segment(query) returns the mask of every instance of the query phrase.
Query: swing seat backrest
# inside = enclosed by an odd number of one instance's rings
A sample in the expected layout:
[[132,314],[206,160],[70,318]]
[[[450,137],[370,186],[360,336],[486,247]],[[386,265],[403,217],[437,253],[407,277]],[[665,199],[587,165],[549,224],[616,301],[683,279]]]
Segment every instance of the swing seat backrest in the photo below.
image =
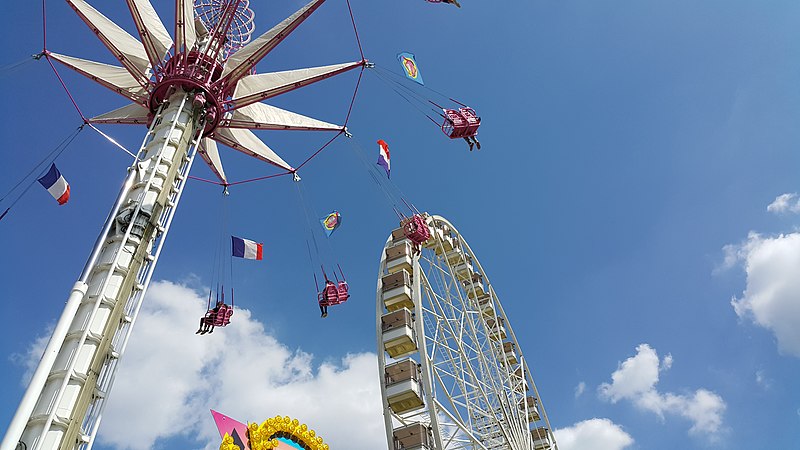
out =
[[338,289],[336,284],[332,283],[326,284],[325,292],[327,299],[328,305],[335,305],[339,303],[338,298]]
[[230,323],[230,320],[233,314],[233,308],[225,305],[224,310],[221,308],[217,315],[217,321],[219,323],[214,326],[220,326],[224,327]]
[[338,291],[337,287],[335,283],[331,281],[327,281],[325,286],[322,291],[318,295],[318,301],[320,305],[325,306],[329,306],[338,304]]
[[225,305],[221,305],[216,313],[212,311],[209,312],[209,323],[216,327],[221,326],[224,319],[225,312],[227,308]]
[[346,281],[339,281],[337,289],[337,303],[343,303],[347,301],[349,297],[349,287]]
[[466,120],[467,124],[465,131],[465,136],[473,136],[477,134],[477,131],[481,121],[473,109],[468,107],[464,107],[459,109],[459,111]]

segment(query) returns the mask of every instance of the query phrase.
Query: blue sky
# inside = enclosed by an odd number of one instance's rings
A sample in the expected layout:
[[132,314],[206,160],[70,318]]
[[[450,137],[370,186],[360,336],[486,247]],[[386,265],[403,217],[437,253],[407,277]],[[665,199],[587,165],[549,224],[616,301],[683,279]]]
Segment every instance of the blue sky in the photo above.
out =
[[[488,273],[528,360],[562,449],[795,448],[800,440],[800,335],[800,239],[797,204],[800,131],[800,46],[797,29],[800,5],[790,1],[462,1],[462,9],[415,0],[391,1],[351,0],[367,58],[398,73],[397,52],[414,52],[427,85],[473,106],[483,118],[480,134],[483,150],[470,153],[463,141],[451,141],[371,73],[366,72],[349,126],[357,141],[371,154],[379,137],[391,145],[393,181],[419,209],[445,216],[460,229]],[[231,233],[265,242],[264,262],[235,261],[237,301],[244,309],[224,332],[201,338],[193,334],[210,274],[217,227],[219,188],[198,182],[189,183],[155,274],[153,289],[121,370],[101,433],[100,448],[206,447],[214,433],[208,406],[245,421],[290,413],[315,426],[332,446],[375,449],[382,433],[375,415],[375,281],[382,244],[396,222],[391,208],[369,178],[352,147],[342,137],[300,172],[318,217],[336,208],[344,218],[331,243],[351,284],[351,300],[320,321],[304,241],[307,230],[292,184],[284,177],[231,189]],[[86,129],[56,162],[73,187],[70,203],[61,207],[35,185],[0,223],[3,270],[0,277],[12,317],[0,330],[1,423],[8,423],[20,397],[30,351],[55,322],[111,205],[131,158]],[[81,122],[46,63],[40,60],[0,74],[3,98],[1,189],[2,194]],[[262,64],[265,72],[359,59],[344,0],[330,0]],[[357,77],[352,73],[279,98],[273,104],[331,122],[342,122]],[[111,57],[63,1],[48,3],[48,48],[60,53],[109,62]],[[41,49],[41,9],[37,2],[15,2],[5,9],[0,66],[14,63]],[[95,115],[126,104],[121,97],[59,68],[85,114]],[[274,150],[296,166],[329,138],[326,133],[261,133]],[[303,5],[300,1],[253,1],[259,33]],[[232,181],[274,173],[270,167],[223,149],[223,162]],[[144,127],[102,127],[131,150],[139,147]],[[131,30],[125,2],[95,2],[102,11]],[[156,430],[139,415],[155,406],[172,425]],[[245,365],[216,357],[221,349],[254,357]],[[145,384],[164,400],[137,398],[136,384]],[[356,425],[366,427],[358,444],[345,441]],[[170,2],[153,2],[164,18],[171,18]],[[209,179],[211,172],[198,160],[192,174]]]

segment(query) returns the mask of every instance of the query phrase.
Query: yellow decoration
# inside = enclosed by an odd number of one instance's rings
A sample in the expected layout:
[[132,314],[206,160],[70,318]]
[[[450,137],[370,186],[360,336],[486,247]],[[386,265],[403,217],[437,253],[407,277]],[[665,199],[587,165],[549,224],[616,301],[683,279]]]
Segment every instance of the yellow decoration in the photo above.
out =
[[[275,436],[279,433],[283,433],[284,437],[288,438],[312,450],[330,450],[328,445],[325,444],[321,436],[316,436],[315,430],[310,430],[308,426],[297,419],[293,419],[288,416],[281,416],[277,415],[264,421],[261,425],[253,424],[249,424],[250,436],[250,448],[253,450],[271,450],[277,447],[280,442]],[[241,450],[237,448],[222,447],[221,445],[220,450]]]
[[241,450],[239,446],[235,444],[233,438],[227,433],[224,434],[222,442],[220,446],[220,450]]

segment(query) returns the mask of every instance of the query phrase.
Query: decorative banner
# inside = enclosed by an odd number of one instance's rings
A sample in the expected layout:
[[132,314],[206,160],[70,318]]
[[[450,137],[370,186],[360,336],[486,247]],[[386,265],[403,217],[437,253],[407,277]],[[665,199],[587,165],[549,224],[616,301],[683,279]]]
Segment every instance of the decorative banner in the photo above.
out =
[[397,55],[397,57],[401,64],[404,70],[405,75],[410,79],[424,86],[424,83],[421,74],[416,63],[414,54],[406,52],[402,52]]
[[341,214],[337,211],[333,211],[325,217],[319,220],[325,232],[328,237],[341,225]]
[[376,141],[379,145],[379,156],[377,162],[377,164],[384,168],[388,179],[390,176],[390,155],[388,145],[385,141],[381,140]]

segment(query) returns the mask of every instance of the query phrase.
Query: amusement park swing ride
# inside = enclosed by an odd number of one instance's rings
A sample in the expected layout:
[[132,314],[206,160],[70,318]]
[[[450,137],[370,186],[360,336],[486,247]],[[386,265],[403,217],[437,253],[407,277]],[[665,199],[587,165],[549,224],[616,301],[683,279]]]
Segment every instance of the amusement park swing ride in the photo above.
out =
[[197,7],[188,0],[176,0],[172,37],[148,0],[126,0],[140,39],[134,37],[83,0],[66,1],[120,63],[119,67],[51,52],[46,43],[43,53],[49,63],[59,62],[130,100],[129,105],[84,121],[88,123],[145,124],[149,128],[85,267],[71,291],[62,314],[0,447],[11,450],[20,442],[29,450],[91,448],[99,426],[107,395],[113,383],[118,360],[122,357],[197,152],[223,184],[228,184],[217,146],[222,144],[282,169],[286,174],[295,174],[304,163],[294,168],[257,137],[250,129],[335,131],[339,135],[346,133],[346,126],[328,123],[272,106],[261,101],[366,65],[366,60],[320,67],[254,74],[254,67],[326,1],[314,0],[266,32],[251,40],[254,24],[248,0],[197,0]]
[[[85,124],[142,124],[149,127],[82,273],[74,287],[0,446],[0,450],[55,450],[90,449],[94,443],[112,385],[186,183],[197,153],[225,187],[232,185],[223,169],[218,143],[277,167],[298,181],[297,171],[340,135],[350,135],[346,127],[356,94],[341,126],[271,106],[265,100],[358,68],[375,67],[364,58],[353,62],[277,72],[255,73],[255,66],[326,1],[313,0],[260,36],[253,38],[254,14],[245,0],[175,0],[175,19],[170,33],[148,0],[126,0],[139,37],[135,38],[84,0],[65,0],[121,65],[111,65],[56,53],[45,47],[42,54],[58,75],[54,60],[126,98],[131,104],[92,118],[81,115]],[[495,293],[463,237],[443,218],[422,213],[403,201],[411,214],[399,214],[402,227],[391,234],[380,262],[377,323],[381,384],[388,448],[430,450],[481,449],[534,450],[557,449],[535,385]],[[279,449],[291,442],[303,449],[328,450],[328,445],[298,420],[279,416],[241,431],[250,450]],[[292,167],[250,130],[332,131],[337,135],[297,167]],[[440,111],[442,131],[451,138],[474,138],[481,121],[470,107],[445,109],[432,102]],[[322,265],[325,284],[317,296],[321,308],[347,301],[348,287],[340,268],[341,279],[330,280]],[[228,325],[233,309],[232,294],[229,306],[221,296],[213,316],[205,316],[214,327]],[[246,450],[226,432],[220,448]],[[358,36],[350,4],[346,1],[358,42]],[[460,320],[460,331],[452,328]]]

